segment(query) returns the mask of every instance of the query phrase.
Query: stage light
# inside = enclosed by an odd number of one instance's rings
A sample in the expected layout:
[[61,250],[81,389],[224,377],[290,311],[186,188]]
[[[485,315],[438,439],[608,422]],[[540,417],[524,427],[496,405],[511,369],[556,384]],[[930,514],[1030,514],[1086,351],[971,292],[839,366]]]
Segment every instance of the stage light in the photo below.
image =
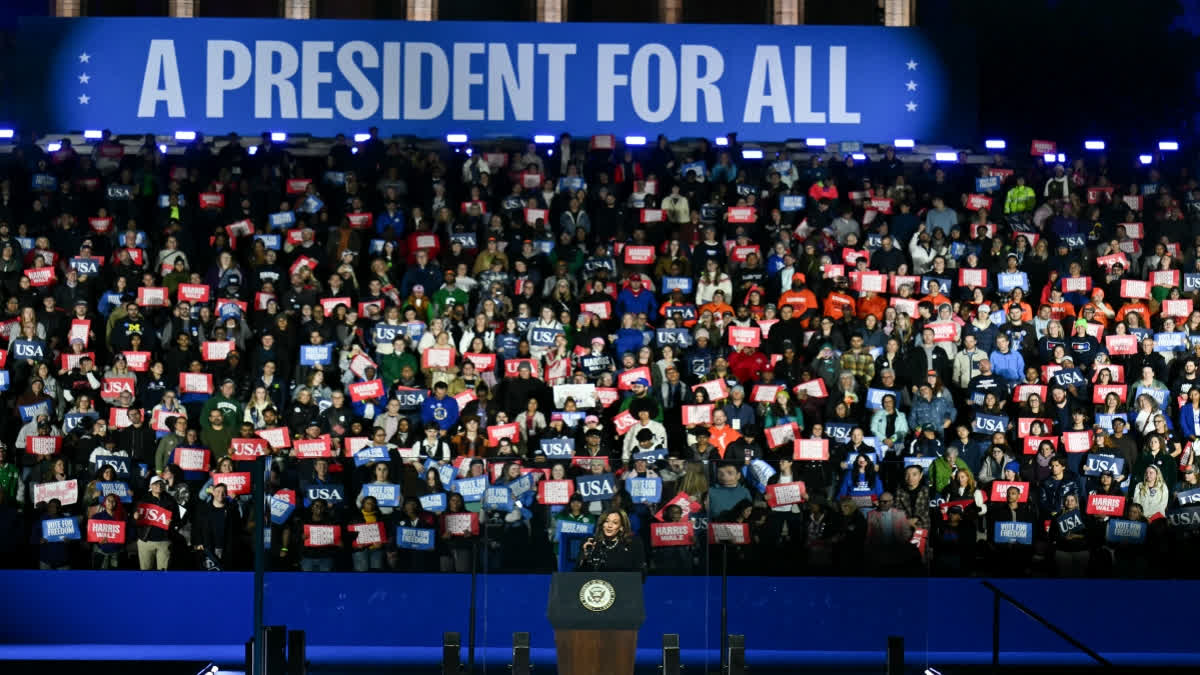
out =
[[0,138],[5,139],[10,139],[14,138],[14,129],[0,129]]
[[465,154],[469,157],[473,155],[473,149],[469,147],[465,150]]
[[282,142],[286,141],[287,137],[286,132],[270,132],[270,140],[273,142]]
[[893,145],[896,148],[904,148],[911,149],[915,147],[915,141],[912,139],[895,139]]
[[453,134],[446,134],[446,142],[453,144],[460,144],[468,142],[468,135],[461,133],[457,133]]
[[196,131],[177,131],[173,134],[176,141],[194,141],[196,137]]
[[1057,156],[1057,162],[1060,163],[1066,163],[1066,155],[1063,153],[1058,153]]
[[957,153],[953,152],[935,152],[935,161],[945,161],[952,162],[957,160]]
[[358,154],[359,150],[360,149],[356,146],[351,149],[352,154]]
[[85,130],[83,134],[85,139],[102,139],[102,130]]
[[1176,141],[1160,141],[1158,144],[1158,149],[1161,151],[1177,151],[1179,148],[1179,143]]
[[364,142],[370,139],[370,134],[365,132],[361,132],[354,134],[353,138],[356,143]]
[[728,146],[728,137],[717,137],[715,140],[715,145],[723,147]]
[[46,150],[51,153],[56,152],[60,150],[62,146],[61,142],[52,142],[47,145]]
[[806,146],[811,147],[825,147],[827,143],[825,138],[807,138],[805,141]]
[[644,146],[646,143],[646,137],[634,135],[635,136],[626,136],[624,140],[626,145],[633,146]]
[[1148,165],[1152,163],[1153,159],[1152,155],[1147,154],[1139,155],[1139,159],[1140,163],[1144,165]]
[[859,152],[857,153],[852,153],[851,158],[858,161],[865,161],[868,157],[863,153]]
[[999,139],[989,139],[985,141],[985,148],[992,150],[1002,150],[1006,149],[1006,141]]
[[764,154],[761,149],[744,149],[742,153],[743,159],[754,159],[759,160],[763,158]]
[[167,152],[167,145],[164,143],[160,143],[158,146],[160,153],[166,154]]
[[1052,163],[1056,161],[1057,156],[1053,153],[1045,153],[1043,156],[1044,161],[1048,163]]
[[1085,141],[1084,146],[1086,150],[1095,150],[1100,151],[1105,150],[1105,142],[1102,140],[1088,140],[1090,141]]
[[536,134],[533,139],[536,144],[551,144],[555,142],[555,136],[548,134]]
[[549,156],[553,156],[554,152],[554,151],[552,148],[547,150],[547,155]]
[[248,153],[250,156],[254,156],[257,152],[258,148],[257,146],[250,146],[248,149]]

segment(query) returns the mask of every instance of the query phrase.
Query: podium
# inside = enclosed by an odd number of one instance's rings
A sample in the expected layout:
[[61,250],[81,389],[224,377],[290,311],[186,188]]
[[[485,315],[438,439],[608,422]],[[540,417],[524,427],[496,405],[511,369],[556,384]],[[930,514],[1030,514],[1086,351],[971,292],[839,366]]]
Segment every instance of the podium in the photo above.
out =
[[558,663],[556,668],[561,675],[632,675],[634,671],[638,630],[645,619],[643,599],[642,576],[639,572],[559,572],[552,576],[547,615],[554,630]]

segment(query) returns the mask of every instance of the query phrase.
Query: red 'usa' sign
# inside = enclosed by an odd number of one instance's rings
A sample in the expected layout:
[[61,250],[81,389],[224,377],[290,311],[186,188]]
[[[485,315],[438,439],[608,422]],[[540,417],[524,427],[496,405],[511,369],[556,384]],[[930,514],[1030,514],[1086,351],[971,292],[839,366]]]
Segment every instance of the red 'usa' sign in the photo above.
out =
[[135,524],[140,527],[154,527],[159,529],[168,530],[172,519],[172,514],[170,510],[150,503],[139,503],[136,508],[134,515]]
[[230,451],[230,456],[235,460],[252,460],[259,456],[267,455],[267,442],[260,438],[235,438],[231,440]]

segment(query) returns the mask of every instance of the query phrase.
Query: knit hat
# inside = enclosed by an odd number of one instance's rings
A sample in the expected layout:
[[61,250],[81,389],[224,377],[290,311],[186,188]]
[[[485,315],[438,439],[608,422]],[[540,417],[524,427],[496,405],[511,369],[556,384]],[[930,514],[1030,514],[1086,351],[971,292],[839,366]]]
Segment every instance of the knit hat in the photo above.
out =
[[1020,469],[1019,463],[1015,461],[1010,461],[1004,466],[1004,470],[1009,471],[1013,471],[1014,473],[1018,473]]

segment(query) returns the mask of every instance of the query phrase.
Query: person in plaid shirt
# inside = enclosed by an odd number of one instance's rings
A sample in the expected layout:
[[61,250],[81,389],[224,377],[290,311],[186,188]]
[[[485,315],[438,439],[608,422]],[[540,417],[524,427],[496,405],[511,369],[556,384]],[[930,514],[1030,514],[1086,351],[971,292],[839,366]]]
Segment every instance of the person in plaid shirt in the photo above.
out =
[[841,357],[841,366],[843,370],[847,370],[853,373],[860,386],[865,387],[874,379],[875,360],[865,345],[863,336],[856,333],[850,337],[850,348]]

